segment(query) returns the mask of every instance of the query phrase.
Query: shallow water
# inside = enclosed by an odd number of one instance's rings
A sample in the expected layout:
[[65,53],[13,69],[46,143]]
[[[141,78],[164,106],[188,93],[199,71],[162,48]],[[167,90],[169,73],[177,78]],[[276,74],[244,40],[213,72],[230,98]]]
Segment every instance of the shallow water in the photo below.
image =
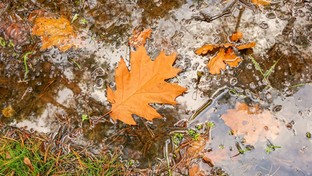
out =
[[[125,159],[133,159],[139,161],[139,167],[152,166],[158,158],[163,158],[163,150],[170,131],[175,130],[174,124],[181,119],[187,119],[221,87],[227,87],[227,92],[215,98],[214,103],[189,124],[189,129],[208,120],[214,121],[216,125],[212,132],[212,139],[206,147],[218,148],[221,143],[225,150],[233,149],[231,155],[235,155],[235,138],[228,135],[229,129],[219,117],[229,109],[233,109],[237,101],[258,104],[261,108],[269,111],[280,122],[281,132],[271,143],[283,147],[269,154],[264,151],[266,141],[257,143],[254,150],[232,158],[228,158],[216,164],[232,175],[263,175],[276,172],[276,175],[311,174],[308,169],[311,141],[304,136],[312,128],[310,122],[312,101],[308,98],[312,88],[307,84],[311,82],[311,24],[311,2],[274,1],[268,7],[257,7],[243,1],[220,1],[216,0],[198,1],[168,1],[162,0],[151,2],[126,0],[121,2],[99,1],[78,1],[74,3],[39,1],[12,2],[6,1],[0,3],[3,8],[0,26],[1,36],[7,44],[12,40],[15,46],[1,47],[0,62],[0,85],[1,109],[11,105],[15,111],[15,116],[8,118],[1,115],[0,120],[12,125],[46,133],[56,133],[61,126],[69,125],[76,137],[71,142],[86,145],[94,145],[94,148],[111,148],[119,147],[123,149]],[[98,118],[109,111],[110,107],[105,94],[107,86],[114,87],[114,70],[121,56],[129,62],[129,53],[128,38],[135,27],[152,28],[153,32],[146,46],[151,57],[155,58],[162,49],[167,53],[178,52],[175,66],[182,69],[181,73],[171,80],[189,89],[186,93],[176,99],[179,104],[175,106],[161,105],[154,106],[165,118],[153,120],[153,124],[136,117],[139,126],[132,127],[119,123],[113,123],[108,116],[94,125]],[[245,8],[238,28],[244,35],[243,41],[254,41],[258,44],[253,49],[253,57],[264,71],[269,70],[277,62],[268,79],[264,79],[247,55],[242,54],[243,61],[237,68],[228,68],[219,75],[210,75],[206,66],[209,58],[195,55],[194,50],[206,43],[217,44],[228,42],[228,37],[234,31],[239,13],[241,8]],[[63,54],[55,48],[39,52],[39,41],[31,37],[30,32],[31,23],[28,18],[31,11],[44,9],[56,16],[62,15],[70,19],[77,15],[77,19],[72,23],[78,35],[77,40],[78,49],[72,49]],[[25,69],[23,59],[25,52],[36,50],[27,61],[30,73],[24,78]],[[202,21],[197,18],[203,18],[202,14],[211,17],[219,17],[211,21]],[[7,25],[17,24],[15,30],[8,29]],[[88,115],[90,121],[82,121],[82,115]],[[201,167],[208,171],[211,167],[202,163]],[[290,122],[294,124],[290,130],[286,127]],[[277,112],[272,111],[278,105],[281,110]],[[199,79],[198,72],[202,72],[203,76]],[[219,15],[229,9],[230,13]]]

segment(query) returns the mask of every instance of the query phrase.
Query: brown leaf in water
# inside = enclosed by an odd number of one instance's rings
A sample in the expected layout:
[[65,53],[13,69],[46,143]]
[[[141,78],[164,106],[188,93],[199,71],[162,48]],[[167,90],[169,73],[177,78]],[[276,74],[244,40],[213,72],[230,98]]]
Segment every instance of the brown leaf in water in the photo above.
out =
[[[236,108],[228,110],[227,113],[222,115],[221,117],[224,121],[226,125],[230,127],[233,131],[235,135],[243,135],[246,140],[246,143],[253,145],[258,141],[263,141],[266,139],[275,139],[280,131],[279,126],[279,122],[273,116],[270,111],[264,110],[260,113],[250,113],[249,110],[246,110],[246,106],[239,103],[237,103]],[[260,111],[255,111],[258,112]]]
[[134,114],[149,120],[156,118],[160,118],[161,116],[157,111],[150,106],[151,103],[176,104],[175,98],[187,90],[177,84],[165,82],[165,80],[175,77],[181,70],[173,67],[172,65],[176,58],[176,54],[166,56],[163,50],[153,62],[149,56],[148,57],[146,50],[143,46],[139,46],[136,51],[131,51],[130,64],[132,70],[128,70],[125,61],[121,59],[118,67],[115,72],[116,87],[115,91],[108,87],[107,90],[107,96],[108,100],[112,105],[110,116],[115,120],[119,120],[130,125],[137,125],[132,116]]
[[216,149],[218,150],[214,150],[209,152],[204,153],[204,154],[203,158],[202,158],[204,162],[208,164],[208,165],[212,167],[216,164],[220,164],[221,162],[230,158],[229,154],[228,154],[226,149]]
[[202,136],[199,136],[197,140],[192,140],[187,149],[186,152],[188,158],[197,158],[201,153],[203,151],[208,140],[208,139]]
[[71,22],[66,19],[67,18],[61,17],[57,19],[49,17],[39,17],[35,19],[34,25],[32,29],[32,34],[41,37],[42,43],[41,50],[44,50],[50,48],[54,46],[58,47],[62,52],[66,51],[72,47],[74,46],[74,45],[71,39],[75,38],[76,36],[74,32],[73,28],[70,23]]
[[199,165],[196,163],[194,164],[192,164],[189,169],[189,176],[204,176],[205,175],[200,169]]
[[265,5],[270,5],[271,1],[265,0],[250,0],[253,2],[251,3],[255,3],[254,4],[259,6],[260,5],[267,6]]
[[146,29],[142,31],[134,30],[132,35],[129,39],[129,45],[134,47],[137,48],[137,47],[142,45],[144,46],[148,37],[149,39],[152,31],[151,29]]

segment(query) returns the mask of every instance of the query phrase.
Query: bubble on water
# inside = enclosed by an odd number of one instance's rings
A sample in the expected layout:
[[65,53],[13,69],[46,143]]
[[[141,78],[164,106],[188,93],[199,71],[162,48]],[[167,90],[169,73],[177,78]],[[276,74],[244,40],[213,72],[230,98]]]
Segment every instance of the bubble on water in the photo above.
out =
[[116,83],[114,82],[112,82],[109,84],[110,88],[115,89],[116,87]]
[[97,89],[101,89],[102,88],[104,84],[104,80],[101,78],[97,78],[99,79],[96,79],[94,87]]
[[280,34],[275,37],[276,42],[283,42],[284,40],[284,36]]
[[234,87],[235,90],[239,93],[243,93],[244,91],[242,88],[238,87]]
[[255,83],[253,82],[252,81],[249,85],[249,86],[251,89],[255,89],[256,87]]
[[272,19],[276,18],[276,16],[274,12],[268,12],[266,15],[266,16],[268,19]]
[[268,100],[272,100],[272,96],[273,97],[271,92],[267,92],[265,95],[266,99]]
[[238,82],[238,79],[235,77],[234,77],[230,79],[230,84],[231,86],[235,86]]
[[264,21],[260,23],[259,26],[259,27],[263,29],[266,29],[270,26],[265,22]]
[[277,105],[273,107],[273,112],[278,112],[282,110],[282,105]]
[[248,63],[246,66],[247,69],[251,70],[253,68],[253,64],[252,63]]
[[28,87],[27,90],[29,93],[33,91],[33,88],[32,87]]
[[199,63],[197,62],[193,64],[192,69],[193,71],[194,69],[194,71],[198,69]]
[[226,77],[224,77],[223,80],[224,82],[228,82],[228,78]]

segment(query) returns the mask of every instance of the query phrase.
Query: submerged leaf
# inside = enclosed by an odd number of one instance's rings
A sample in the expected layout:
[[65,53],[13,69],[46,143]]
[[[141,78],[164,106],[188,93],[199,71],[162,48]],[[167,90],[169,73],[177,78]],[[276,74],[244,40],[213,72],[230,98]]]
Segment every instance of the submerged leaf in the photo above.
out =
[[48,17],[39,17],[35,19],[34,25],[32,29],[32,34],[41,37],[42,43],[41,50],[44,50],[50,48],[54,46],[58,47],[62,52],[66,51],[71,48],[75,44],[70,40],[76,36],[73,29],[73,28],[70,23],[66,18],[62,17],[56,19]]
[[132,125],[136,124],[131,114],[135,114],[148,120],[151,120],[155,118],[159,118],[162,116],[148,104],[154,103],[176,104],[175,98],[187,90],[177,84],[175,84],[166,82],[165,80],[175,77],[181,70],[172,66],[177,56],[174,54],[167,56],[162,51],[153,62],[149,56],[148,57],[146,50],[143,46],[139,46],[136,51],[131,51],[131,58],[130,60],[131,70],[129,71],[123,59],[120,60],[119,65],[115,72],[116,87],[115,91],[108,87],[107,92],[107,96],[108,100],[112,105],[110,116],[115,120],[119,120],[125,123]]
[[[279,122],[274,118],[270,111],[266,110],[260,111],[258,107],[250,107],[247,109],[248,106],[237,102],[236,108],[228,110],[227,113],[222,115],[221,117],[224,121],[226,125],[230,127],[233,131],[235,135],[243,135],[246,140],[246,143],[253,145],[258,141],[263,141],[267,139],[275,139],[277,136],[280,130],[279,126]],[[254,110],[251,109],[254,108]]]

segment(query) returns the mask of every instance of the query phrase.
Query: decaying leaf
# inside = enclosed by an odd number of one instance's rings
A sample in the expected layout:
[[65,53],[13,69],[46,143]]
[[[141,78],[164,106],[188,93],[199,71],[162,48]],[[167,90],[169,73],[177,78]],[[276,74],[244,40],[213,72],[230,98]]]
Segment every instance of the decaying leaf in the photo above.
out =
[[13,109],[11,105],[10,105],[6,107],[2,110],[2,112],[3,116],[8,118],[13,116],[15,114],[15,110]]
[[[198,55],[206,55],[209,53],[215,51],[213,50],[218,50],[218,52],[215,56],[210,59],[207,65],[211,74],[220,74],[221,70],[225,70],[226,66],[226,64],[230,66],[231,67],[236,67],[243,60],[235,54],[234,49],[235,48],[238,50],[243,50],[251,48],[255,46],[256,44],[255,42],[251,42],[246,44],[234,43],[227,43],[218,45],[216,44],[207,44],[197,49],[195,52]],[[243,36],[244,35],[240,32],[236,32],[235,34],[234,32],[230,38],[231,42],[237,42],[241,40]]]
[[63,17],[57,18],[57,19],[50,17],[37,17],[35,20],[34,25],[32,29],[32,35],[40,36],[42,41],[41,51],[50,48],[54,46],[58,47],[62,52],[66,51],[72,47],[74,46],[72,39],[76,37],[73,28],[70,23],[70,21]]
[[133,30],[132,36],[129,39],[129,45],[134,47],[137,48],[137,47],[142,45],[144,46],[146,42],[147,38],[149,38],[151,34],[152,30],[150,29],[146,29],[142,31],[137,30]]
[[107,92],[107,96],[108,100],[112,105],[110,116],[115,120],[119,120],[130,125],[135,125],[136,123],[131,115],[135,114],[148,120],[161,117],[159,113],[148,104],[154,103],[176,104],[175,98],[187,90],[186,89],[176,84],[166,82],[165,80],[175,77],[181,70],[172,66],[176,58],[176,54],[166,56],[163,50],[153,62],[149,56],[148,57],[146,50],[143,46],[139,46],[135,51],[131,51],[130,64],[132,70],[129,71],[124,60],[120,59],[119,65],[115,72],[116,87],[115,91],[108,87]]
[[264,5],[262,6],[270,5],[271,1],[265,0],[251,0],[253,4],[254,3],[256,5]]
[[247,144],[254,145],[258,141],[263,141],[266,139],[271,139],[271,140],[276,138],[280,130],[279,125],[279,121],[274,118],[270,111],[266,110],[261,111],[255,107],[249,107],[252,108],[256,108],[256,111],[252,110],[247,110],[245,105],[240,104],[242,103],[237,103],[236,108],[228,110],[227,113],[222,115],[221,117],[224,121],[226,125],[230,127],[233,131],[235,135],[243,135],[245,139]]

